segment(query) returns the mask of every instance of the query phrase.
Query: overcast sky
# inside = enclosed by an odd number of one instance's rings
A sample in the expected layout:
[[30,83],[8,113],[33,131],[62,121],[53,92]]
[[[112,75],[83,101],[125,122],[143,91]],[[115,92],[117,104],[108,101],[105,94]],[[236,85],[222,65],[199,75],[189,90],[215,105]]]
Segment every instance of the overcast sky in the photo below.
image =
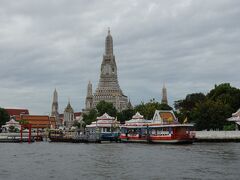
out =
[[117,0],[86,1],[72,0],[24,0],[18,1],[0,0],[0,107],[19,107],[28,108],[31,114],[48,114],[51,110],[52,95],[55,87],[59,95],[59,103],[60,113],[66,106],[69,97],[75,111],[80,111],[84,106],[87,84],[91,79],[94,91],[98,84],[107,28],[110,27],[114,43],[114,51],[118,68],[118,76],[121,89],[131,100],[134,105],[153,98],[159,101],[161,100],[161,89],[165,82],[171,106],[175,100],[183,99],[188,93],[201,92],[206,93],[216,84],[227,82],[236,87],[240,88],[240,1],[236,0],[158,0],[154,1],[138,0],[127,1]]

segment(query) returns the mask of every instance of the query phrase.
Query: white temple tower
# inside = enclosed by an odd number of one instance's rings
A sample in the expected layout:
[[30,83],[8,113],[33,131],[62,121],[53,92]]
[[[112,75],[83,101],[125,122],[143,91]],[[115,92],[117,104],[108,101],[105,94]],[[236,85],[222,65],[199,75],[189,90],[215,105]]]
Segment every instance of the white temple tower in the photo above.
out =
[[64,125],[69,128],[73,125],[74,121],[74,111],[70,103],[70,100],[69,100],[67,105],[64,111]]
[[121,110],[127,109],[128,101],[128,100],[127,96],[125,96],[120,88],[118,81],[117,72],[117,67],[114,54],[113,53],[113,40],[109,30],[108,29],[108,34],[105,41],[105,53],[103,56],[103,61],[102,59],[100,78],[97,89],[96,90],[93,96],[93,108],[95,108],[98,103],[103,100],[107,102],[113,103],[113,104],[118,111],[123,111]]

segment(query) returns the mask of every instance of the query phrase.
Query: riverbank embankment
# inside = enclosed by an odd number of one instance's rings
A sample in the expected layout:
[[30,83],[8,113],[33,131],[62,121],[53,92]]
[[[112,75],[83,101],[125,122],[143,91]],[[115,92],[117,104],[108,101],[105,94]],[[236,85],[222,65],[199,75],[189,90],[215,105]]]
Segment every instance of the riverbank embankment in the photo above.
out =
[[240,131],[195,131],[196,135],[196,141],[199,142],[240,142]]

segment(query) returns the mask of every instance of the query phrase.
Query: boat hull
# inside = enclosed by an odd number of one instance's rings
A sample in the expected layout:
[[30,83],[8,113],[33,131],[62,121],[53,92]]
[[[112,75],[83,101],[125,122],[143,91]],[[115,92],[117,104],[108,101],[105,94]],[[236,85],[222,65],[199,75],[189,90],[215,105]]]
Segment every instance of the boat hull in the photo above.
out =
[[150,140],[151,143],[162,144],[192,144],[193,142],[193,140],[187,139],[174,139],[170,140]]
[[71,138],[49,138],[51,142],[73,142],[73,139]]
[[189,144],[193,143],[193,138],[187,137],[186,136],[182,137],[177,137],[173,138],[172,135],[168,134],[170,135],[160,136],[151,136],[150,134],[149,141],[149,142],[154,143],[159,143],[174,144]]
[[125,142],[138,143],[147,143],[148,142],[146,137],[141,137],[131,136],[127,136],[127,137],[123,135],[120,136],[121,142]]
[[118,142],[119,140],[119,133],[101,133],[100,136],[100,140],[103,141]]

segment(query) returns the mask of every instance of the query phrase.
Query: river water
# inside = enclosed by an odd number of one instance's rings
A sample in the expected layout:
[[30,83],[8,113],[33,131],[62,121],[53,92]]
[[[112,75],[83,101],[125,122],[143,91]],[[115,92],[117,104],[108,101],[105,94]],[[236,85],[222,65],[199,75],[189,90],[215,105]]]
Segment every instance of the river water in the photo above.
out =
[[196,143],[192,145],[167,145],[135,144],[114,143],[96,144],[83,144],[57,143],[40,142],[29,144],[25,143],[21,144],[0,143],[0,180],[46,180],[50,179],[65,180],[104,179],[124,179],[128,180],[143,179],[199,179],[240,179],[240,143]]

